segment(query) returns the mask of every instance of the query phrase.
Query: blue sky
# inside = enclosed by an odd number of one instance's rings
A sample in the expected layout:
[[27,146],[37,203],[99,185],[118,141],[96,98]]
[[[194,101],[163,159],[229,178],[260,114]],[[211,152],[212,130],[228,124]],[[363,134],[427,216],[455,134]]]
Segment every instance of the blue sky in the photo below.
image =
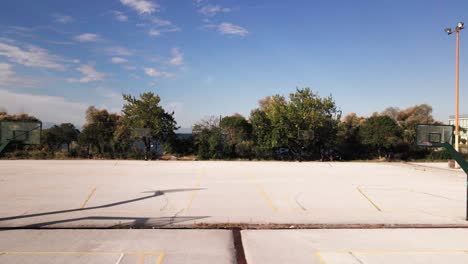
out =
[[[12,113],[23,111],[37,116],[47,122],[71,122],[82,126],[86,107],[93,105],[118,112],[122,107],[121,93],[137,95],[148,90],[161,95],[163,107],[175,111],[179,126],[188,127],[205,116],[239,113],[247,116],[261,98],[275,94],[287,94],[294,91],[296,87],[310,87],[321,96],[332,94],[343,113],[355,112],[361,115],[369,115],[390,106],[406,107],[422,103],[433,105],[435,118],[444,121],[454,110],[454,36],[448,36],[442,31],[446,27],[454,27],[458,21],[467,21],[468,2],[464,0],[387,1],[363,0],[344,1],[190,0],[115,0],[83,1],[47,0],[36,1],[16,0],[2,0],[0,13],[0,106]],[[461,113],[468,113],[467,94],[468,84],[468,43],[464,36],[468,30],[461,36]]]

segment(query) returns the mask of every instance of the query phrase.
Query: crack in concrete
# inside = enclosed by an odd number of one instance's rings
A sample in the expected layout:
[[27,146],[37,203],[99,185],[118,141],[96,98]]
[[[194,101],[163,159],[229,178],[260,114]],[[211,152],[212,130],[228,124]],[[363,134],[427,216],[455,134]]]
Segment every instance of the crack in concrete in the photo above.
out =
[[364,264],[364,262],[357,257],[354,253],[350,251],[351,252],[348,252],[350,255],[351,256],[360,264]]
[[298,196],[299,196],[303,193],[299,193],[295,195],[294,199],[297,205],[304,211],[308,210],[298,201]]

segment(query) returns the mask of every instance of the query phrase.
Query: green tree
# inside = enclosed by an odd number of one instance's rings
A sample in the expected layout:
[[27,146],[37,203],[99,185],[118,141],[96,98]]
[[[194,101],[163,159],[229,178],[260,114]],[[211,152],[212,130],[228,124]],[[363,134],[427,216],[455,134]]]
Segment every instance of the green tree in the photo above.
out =
[[145,146],[145,158],[148,159],[151,154],[151,148],[158,144],[162,144],[175,136],[175,131],[178,127],[174,117],[174,112],[170,113],[166,112],[160,104],[160,97],[151,92],[148,92],[141,94],[139,98],[134,97],[130,95],[123,95],[123,98],[126,102],[123,107],[123,121],[126,127],[133,129],[149,129],[149,135],[132,135],[135,137],[140,137]]
[[[256,144],[262,153],[268,150],[271,151],[281,147],[287,147],[299,158],[315,159],[316,158],[324,159],[330,156],[330,151],[333,147],[338,129],[338,124],[341,117],[341,113],[338,109],[331,95],[323,98],[312,92],[310,88],[303,89],[297,89],[295,93],[290,93],[288,100],[283,96],[277,95],[263,99],[259,102],[260,107],[252,111],[250,119],[253,129],[253,136]],[[313,139],[309,137],[306,138],[302,137],[303,133],[312,131],[314,135]]]
[[362,139],[362,143],[368,146],[377,152],[379,158],[381,158],[384,152],[388,158],[389,151],[397,145],[402,139],[402,130],[396,122],[396,121],[391,118],[392,117],[379,115],[374,114],[374,115],[365,120],[365,121],[360,127],[359,134]]
[[339,127],[337,135],[337,143],[336,141],[338,151],[342,159],[346,160],[350,160],[358,158],[363,158],[364,150],[363,144],[361,143],[361,139],[359,135],[360,126],[362,125],[365,120],[365,118],[357,116],[355,113],[351,113],[346,116],[343,119],[339,124]]
[[208,117],[198,122],[194,125],[192,130],[194,135],[194,143],[197,149],[197,157],[202,160],[211,159],[215,159],[226,158],[225,153],[225,146],[226,146],[220,126],[220,119],[213,117]]
[[74,125],[70,123],[63,123],[59,125],[60,126],[55,125],[48,129],[44,129],[42,136],[44,144],[46,145],[48,149],[54,151],[60,148],[61,144],[66,144],[68,153],[70,153],[70,147],[73,141],[77,141],[79,133],[80,133],[78,129],[76,129]]
[[120,117],[118,114],[110,113],[105,109],[98,109],[91,105],[86,112],[86,123],[83,127],[83,130],[78,137],[78,143],[87,148],[88,156],[91,150],[95,150],[100,157],[107,156],[114,158],[114,148],[115,144],[114,139],[114,135],[117,128]]
[[233,157],[250,158],[251,154],[251,148],[253,144],[251,140],[252,129],[252,125],[242,116],[238,114],[233,115],[225,117],[221,119],[220,126],[224,141],[226,145],[227,156]]
[[405,142],[409,144],[413,144],[416,136],[416,124],[442,124],[435,120],[432,115],[433,110],[431,106],[427,104],[420,104],[402,110],[398,108],[394,107],[390,107],[384,110],[380,115],[385,115],[389,116],[393,119],[400,125],[403,130],[403,138]]

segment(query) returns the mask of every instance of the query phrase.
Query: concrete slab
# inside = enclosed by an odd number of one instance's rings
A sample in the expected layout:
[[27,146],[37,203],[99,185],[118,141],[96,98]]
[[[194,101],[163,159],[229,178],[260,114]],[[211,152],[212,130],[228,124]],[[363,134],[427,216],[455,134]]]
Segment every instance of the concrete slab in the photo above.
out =
[[229,264],[235,263],[235,259],[231,231],[189,230],[10,230],[0,232],[0,263],[48,263],[74,263],[121,264],[143,264],[147,263],[166,264],[196,263]]
[[466,175],[458,172],[418,166],[405,163],[353,163],[337,162],[331,163],[309,162],[188,162],[101,161],[0,161],[0,197],[2,204],[0,211],[0,227],[65,227],[69,228],[88,227],[150,227],[167,228],[205,224],[268,224],[355,225],[468,225],[465,220]]
[[336,230],[270,230],[242,231],[243,241],[247,262],[251,264],[269,263],[322,264],[375,264],[438,263],[443,264],[447,263],[456,264],[468,263],[468,229],[378,229],[366,230],[360,229],[348,230],[344,229]]

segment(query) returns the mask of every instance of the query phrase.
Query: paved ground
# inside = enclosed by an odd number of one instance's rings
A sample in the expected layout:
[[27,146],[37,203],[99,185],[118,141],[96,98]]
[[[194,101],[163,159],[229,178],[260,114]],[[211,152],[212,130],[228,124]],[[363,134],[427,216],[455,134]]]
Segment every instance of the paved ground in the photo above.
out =
[[401,163],[353,163],[243,162],[171,162],[115,161],[0,161],[0,227],[123,227],[127,226],[164,227],[192,226],[200,224],[235,223],[258,224],[268,223],[285,224],[314,224],[321,225],[379,224],[465,225],[465,196],[466,176],[461,172]]
[[432,263],[447,264],[460,264],[468,263],[468,229],[384,229],[362,230],[332,230],[278,230],[242,231],[246,257],[249,264],[281,264],[285,263],[304,264],[411,264],[417,263],[426,264]]
[[188,263],[199,264],[233,264],[235,259],[231,231],[189,230],[10,230],[0,232],[0,263],[44,264],[61,263],[86,264],[90,263],[103,264],[176,264]]
[[[80,264],[84,263],[109,264],[180,264],[184,263],[201,264],[236,264],[231,232],[220,230],[178,230],[174,229],[140,230],[120,230],[9,230],[0,232],[0,263],[29,263],[40,264],[67,263]],[[242,231],[244,248],[248,264],[282,264],[286,263],[303,264],[396,264],[422,263],[457,264],[468,263],[468,229],[383,229],[363,230],[329,229],[327,230],[276,230]]]

